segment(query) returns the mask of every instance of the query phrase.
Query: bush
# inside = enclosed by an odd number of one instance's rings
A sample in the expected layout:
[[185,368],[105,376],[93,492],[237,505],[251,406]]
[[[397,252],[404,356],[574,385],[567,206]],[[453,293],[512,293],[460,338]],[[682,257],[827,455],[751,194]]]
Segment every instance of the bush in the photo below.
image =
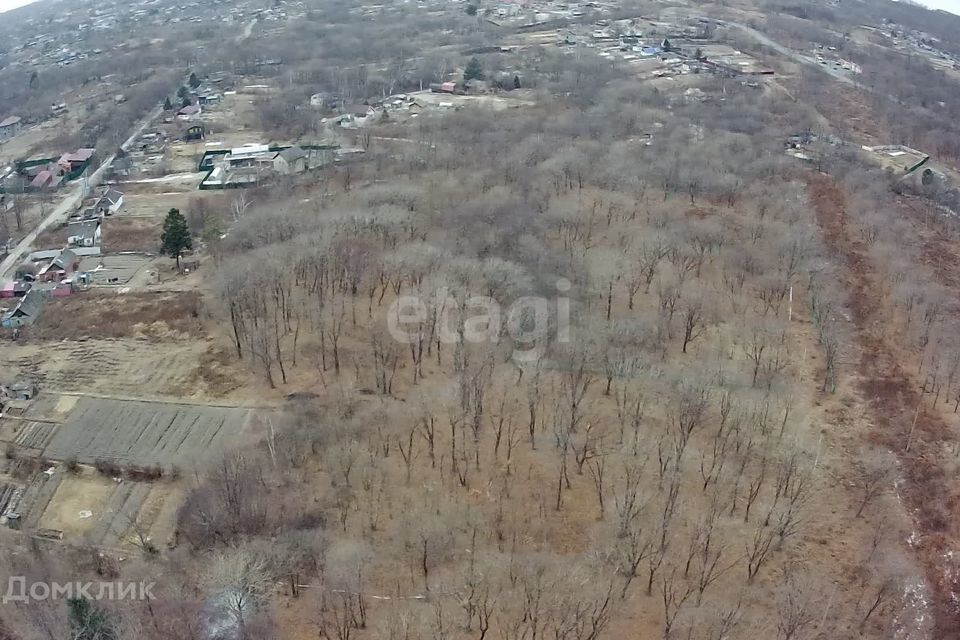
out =
[[122,468],[116,463],[112,461],[101,459],[96,460],[94,465],[98,472],[111,478],[120,476],[122,473]]

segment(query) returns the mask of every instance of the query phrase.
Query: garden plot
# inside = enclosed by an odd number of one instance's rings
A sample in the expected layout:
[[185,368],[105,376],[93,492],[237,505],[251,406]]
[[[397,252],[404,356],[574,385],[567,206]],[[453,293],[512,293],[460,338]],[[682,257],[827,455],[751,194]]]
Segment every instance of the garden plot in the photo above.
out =
[[61,483],[64,475],[60,472],[47,473],[43,471],[34,475],[29,483],[25,488],[17,507],[17,511],[21,518],[21,528],[30,531],[39,528],[42,516]]
[[[103,520],[111,520],[113,515],[107,508],[108,502],[117,485],[113,480],[99,475],[94,472],[89,472],[81,476],[61,472],[61,481],[37,520],[39,528],[61,531],[68,540],[78,536],[85,536],[97,530]],[[89,541],[95,544],[99,542],[100,536]]]
[[237,439],[247,426],[251,413],[248,409],[185,405],[143,401],[81,398],[65,422],[57,431],[45,451],[45,456],[54,459],[76,458],[79,462],[91,464],[103,460],[122,465],[181,465],[191,466],[210,456],[217,448]]
[[22,421],[13,440],[16,445],[23,448],[41,450],[48,444],[54,433],[57,427],[56,423],[45,421]]
[[139,513],[151,489],[148,483],[124,481],[117,483],[106,501],[102,511],[96,519],[94,525],[86,537],[89,543],[102,547],[116,547],[122,542],[129,530],[135,529]]

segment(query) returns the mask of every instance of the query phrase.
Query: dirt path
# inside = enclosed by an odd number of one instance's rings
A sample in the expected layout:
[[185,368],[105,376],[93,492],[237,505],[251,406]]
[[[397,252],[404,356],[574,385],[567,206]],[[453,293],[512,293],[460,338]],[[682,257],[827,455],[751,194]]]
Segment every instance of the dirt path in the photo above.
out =
[[959,502],[960,482],[948,475],[943,457],[946,444],[955,438],[940,414],[922,407],[918,386],[903,369],[900,348],[890,332],[883,330],[889,321],[881,304],[879,277],[871,265],[866,248],[849,224],[844,193],[828,175],[812,174],[808,181],[808,192],[827,245],[840,261],[843,285],[849,298],[853,335],[860,352],[856,382],[862,403],[871,417],[873,428],[868,437],[874,445],[890,450],[897,456],[903,478],[898,489],[914,523],[916,543],[914,550],[925,574],[931,597],[930,607],[934,620],[933,636],[939,640],[960,638],[960,580],[953,557],[954,542],[960,538],[960,521],[951,514]]

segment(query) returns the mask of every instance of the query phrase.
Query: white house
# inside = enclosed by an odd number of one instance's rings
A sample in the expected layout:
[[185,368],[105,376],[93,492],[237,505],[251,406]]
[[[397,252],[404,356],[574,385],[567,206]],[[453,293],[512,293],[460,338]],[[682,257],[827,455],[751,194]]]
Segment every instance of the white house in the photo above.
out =
[[101,196],[97,203],[95,208],[98,213],[102,215],[111,215],[119,211],[123,204],[123,193],[109,187]]
[[68,225],[68,244],[72,247],[92,247],[100,245],[101,235],[100,219],[93,219],[80,222],[74,223]]

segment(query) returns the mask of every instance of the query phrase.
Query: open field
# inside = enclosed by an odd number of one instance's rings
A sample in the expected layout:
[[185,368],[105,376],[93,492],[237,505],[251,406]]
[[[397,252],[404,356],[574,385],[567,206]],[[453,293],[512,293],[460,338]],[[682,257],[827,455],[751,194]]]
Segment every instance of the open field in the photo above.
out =
[[142,339],[105,340],[92,339],[84,341],[65,341],[60,343],[23,345],[3,348],[7,370],[10,375],[28,375],[48,390],[71,392],[111,394],[142,397],[221,397],[226,393],[236,392],[246,378],[232,363],[225,365],[207,359],[207,344],[185,340],[166,342]]
[[519,91],[509,95],[458,95],[424,91],[407,94],[428,105],[449,105],[455,107],[475,107],[488,108],[496,111],[534,105],[535,101],[521,97],[523,92]]
[[[149,293],[135,293],[120,295],[113,293],[86,292],[87,293],[49,301],[39,319],[30,329],[30,335],[39,340],[58,340],[94,337],[101,339],[108,338],[141,337],[159,339],[181,335],[198,338],[206,335],[200,316],[202,305],[200,296],[197,292],[180,294]],[[112,274],[118,278],[131,276],[149,260],[143,256],[137,255],[104,257],[104,276]],[[96,264],[90,264],[90,270],[96,274]],[[90,263],[99,262],[101,258],[91,258]]]
[[82,463],[92,464],[100,459],[124,465],[170,465],[193,466],[216,452],[219,448],[236,442],[246,428],[251,415],[249,410],[151,402],[81,398],[43,453],[49,458],[62,460],[74,457]]
[[66,536],[75,537],[84,535],[93,530],[98,520],[104,516],[104,507],[108,499],[115,489],[115,481],[91,471],[82,476],[68,475],[63,478],[39,520],[40,527],[63,531]]

